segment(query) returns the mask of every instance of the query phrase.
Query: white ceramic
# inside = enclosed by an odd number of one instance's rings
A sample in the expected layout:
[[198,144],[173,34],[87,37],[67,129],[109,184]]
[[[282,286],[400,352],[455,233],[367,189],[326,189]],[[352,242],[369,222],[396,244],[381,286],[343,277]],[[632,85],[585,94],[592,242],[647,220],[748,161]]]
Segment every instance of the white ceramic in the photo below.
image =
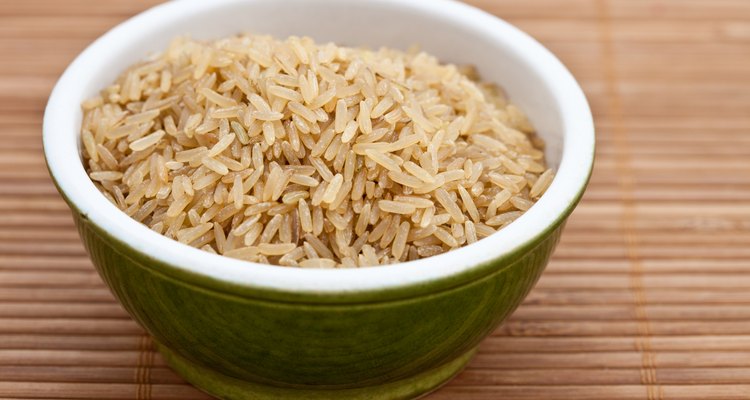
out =
[[[594,157],[594,128],[588,105],[580,87],[562,63],[531,37],[505,22],[475,8],[449,0],[215,0],[211,1],[181,0],[160,5],[125,22],[108,32],[82,52],[63,74],[50,97],[44,120],[44,145],[49,169],[60,189],[82,214],[137,250],[158,255],[170,263],[219,280],[248,286],[316,293],[350,291],[406,286],[460,273],[503,254],[512,252],[550,228],[579,197],[588,180]],[[377,47],[386,46],[405,49],[415,44],[446,62],[475,65],[484,80],[500,83],[512,101],[525,111],[547,145],[547,161],[557,169],[556,178],[544,196],[528,212],[500,232],[469,246],[435,257],[386,267],[340,270],[291,269],[248,263],[211,254],[178,243],[160,235],[132,220],[105,199],[88,178],[80,161],[79,129],[81,117],[79,103],[113,81],[126,66],[165,48],[173,37],[188,34],[195,38],[209,39],[245,31],[285,37],[289,35],[307,35],[318,41],[332,41],[343,45]]]

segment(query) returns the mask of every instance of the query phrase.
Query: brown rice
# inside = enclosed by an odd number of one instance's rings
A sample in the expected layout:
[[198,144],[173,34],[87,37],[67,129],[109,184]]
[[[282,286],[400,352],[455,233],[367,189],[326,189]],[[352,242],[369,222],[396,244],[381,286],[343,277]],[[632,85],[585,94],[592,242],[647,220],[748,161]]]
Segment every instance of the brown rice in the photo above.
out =
[[112,203],[156,232],[203,250],[251,261],[288,266],[323,268],[369,266],[432,256],[480,240],[517,219],[544,193],[554,176],[546,167],[540,142],[522,111],[507,102],[497,87],[473,80],[474,71],[440,63],[430,54],[383,49],[373,51],[314,43],[311,39],[292,37],[284,41],[265,36],[242,35],[208,42],[178,38],[162,53],[129,68],[115,83],[82,105],[84,113],[81,135],[83,155],[90,178]]

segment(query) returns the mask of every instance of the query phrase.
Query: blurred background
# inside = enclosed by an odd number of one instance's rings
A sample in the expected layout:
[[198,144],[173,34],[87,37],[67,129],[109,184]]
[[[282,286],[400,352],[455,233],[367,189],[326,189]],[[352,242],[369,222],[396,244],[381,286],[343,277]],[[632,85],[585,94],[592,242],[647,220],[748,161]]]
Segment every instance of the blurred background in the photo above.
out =
[[[597,161],[589,191],[568,224],[567,233],[542,279],[513,317],[485,342],[467,370],[429,399],[750,399],[750,0],[470,0],[472,4],[509,21],[538,39],[568,66],[584,88],[594,112],[598,137]],[[167,369],[144,332],[119,308],[90,265],[67,210],[48,177],[41,150],[41,116],[51,88],[68,63],[96,37],[123,20],[155,4],[157,0],[0,0],[0,297],[0,398],[193,399],[207,398]]]

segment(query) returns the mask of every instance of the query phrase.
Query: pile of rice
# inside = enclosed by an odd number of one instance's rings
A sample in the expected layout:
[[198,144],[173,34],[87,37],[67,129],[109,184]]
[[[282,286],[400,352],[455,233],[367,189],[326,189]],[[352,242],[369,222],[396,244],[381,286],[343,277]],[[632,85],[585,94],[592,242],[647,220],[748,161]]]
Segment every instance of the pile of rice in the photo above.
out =
[[424,52],[383,49],[376,51],[314,43],[311,39],[292,37],[282,41],[270,37],[243,35],[209,42],[177,38],[164,53],[131,67],[111,86],[83,104],[82,142],[87,173],[106,197],[128,215],[161,234],[206,251],[255,262],[304,267],[351,267],[380,265],[432,256],[475,242],[512,222],[533,205],[551,183],[554,173],[545,166],[542,144],[521,111],[507,102],[496,86],[479,83],[471,69],[441,63]]

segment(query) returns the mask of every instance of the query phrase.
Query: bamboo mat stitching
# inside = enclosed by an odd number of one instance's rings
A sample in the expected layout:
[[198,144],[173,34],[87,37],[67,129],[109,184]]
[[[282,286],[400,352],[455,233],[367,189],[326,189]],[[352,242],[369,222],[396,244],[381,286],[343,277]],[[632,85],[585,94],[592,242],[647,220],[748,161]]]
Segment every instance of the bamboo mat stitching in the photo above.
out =
[[152,387],[151,382],[151,372],[154,362],[155,353],[152,340],[150,336],[145,333],[141,335],[139,342],[139,354],[137,364],[135,368],[136,400],[150,400],[151,398]]
[[618,151],[615,157],[615,167],[619,176],[618,185],[622,195],[623,211],[621,215],[621,221],[628,261],[630,265],[629,289],[632,291],[638,332],[635,348],[641,353],[641,365],[640,374],[641,384],[646,386],[648,400],[663,400],[664,396],[663,388],[658,382],[656,370],[656,358],[651,346],[651,325],[646,311],[647,302],[643,280],[644,271],[639,251],[639,239],[635,222],[636,216],[633,191],[633,183],[634,179],[631,167],[630,149],[626,141],[627,134],[620,95],[617,85],[616,61],[612,41],[612,30],[608,0],[597,0],[597,7],[600,30],[601,50],[605,80],[605,91],[607,99],[607,108],[612,119],[613,142]]

